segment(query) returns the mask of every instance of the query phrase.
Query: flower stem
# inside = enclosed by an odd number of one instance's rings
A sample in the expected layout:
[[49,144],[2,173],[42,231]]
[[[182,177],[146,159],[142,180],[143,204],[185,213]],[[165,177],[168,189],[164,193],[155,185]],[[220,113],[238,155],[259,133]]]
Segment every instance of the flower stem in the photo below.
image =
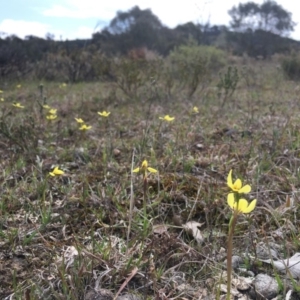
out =
[[144,217],[146,220],[147,216],[147,193],[148,181],[146,176],[144,176],[143,181],[143,205]]
[[237,219],[238,213],[235,211],[230,220],[229,225],[228,239],[227,254],[227,293],[226,300],[230,300],[231,296],[231,285],[232,265],[232,260],[233,236],[236,223]]

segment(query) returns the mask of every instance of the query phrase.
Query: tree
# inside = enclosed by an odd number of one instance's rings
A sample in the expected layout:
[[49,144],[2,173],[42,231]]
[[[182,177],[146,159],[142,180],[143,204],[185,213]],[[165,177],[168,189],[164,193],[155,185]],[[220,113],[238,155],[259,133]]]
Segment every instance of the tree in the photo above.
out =
[[[124,12],[119,11],[114,19],[113,18],[108,26],[103,29],[101,33],[97,33],[93,35],[93,40],[101,44],[105,48],[109,42],[120,53],[125,54],[132,49],[135,48],[145,47],[152,50],[162,48],[164,47],[160,44],[164,41],[164,37],[167,29],[161,22],[158,17],[154,15],[150,9],[141,10],[138,6],[135,6],[128,11]],[[105,36],[110,38],[104,42]]]
[[111,20],[110,24],[106,29],[113,34],[120,34],[127,33],[131,31],[137,27],[142,26],[141,31],[145,28],[155,30],[160,30],[163,26],[158,17],[154,15],[150,9],[141,10],[138,6],[135,6],[126,12],[120,12],[122,11],[117,12],[117,16]]
[[174,30],[180,37],[183,42],[186,42],[190,39],[192,39],[198,42],[199,43],[201,42],[202,34],[201,26],[197,24],[197,25],[192,22],[188,22],[188,23],[178,25]]
[[288,34],[289,32],[294,30],[294,26],[297,24],[292,21],[292,14],[284,9],[282,6],[271,0],[267,0],[260,5],[254,2],[241,3],[236,7],[235,5],[231,10],[227,11],[232,18],[231,27],[236,30],[243,32],[248,31],[252,31],[261,30],[272,33],[282,35]]

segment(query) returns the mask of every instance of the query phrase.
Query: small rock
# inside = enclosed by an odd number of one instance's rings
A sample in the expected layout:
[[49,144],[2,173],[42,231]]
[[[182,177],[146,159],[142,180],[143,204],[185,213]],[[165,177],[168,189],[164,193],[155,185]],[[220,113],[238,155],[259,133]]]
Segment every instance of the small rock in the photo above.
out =
[[198,150],[203,150],[204,149],[204,145],[199,143],[195,145]]
[[272,299],[277,296],[279,288],[277,281],[272,277],[266,274],[258,274],[255,278],[253,283],[254,285],[254,291],[255,299],[259,299],[259,297],[264,297],[267,299]]
[[239,268],[240,264],[244,261],[243,260],[240,256],[234,255],[232,257],[232,265],[233,269],[235,269]]
[[118,149],[117,148],[113,149],[113,154],[115,157],[120,155],[121,153],[122,152]]
[[117,300],[142,300],[142,298],[136,295],[128,293],[125,294],[117,297]]

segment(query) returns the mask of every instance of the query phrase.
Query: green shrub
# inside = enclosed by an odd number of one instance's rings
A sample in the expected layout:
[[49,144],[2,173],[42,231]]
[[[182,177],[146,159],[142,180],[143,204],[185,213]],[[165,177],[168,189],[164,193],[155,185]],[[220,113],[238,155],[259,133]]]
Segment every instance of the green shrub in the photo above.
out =
[[112,78],[111,60],[102,53],[98,51],[86,50],[75,50],[69,53],[63,51],[56,53],[46,53],[41,61],[36,64],[34,69],[35,73],[35,77],[39,80],[44,80],[64,82],[75,82],[101,80],[108,80]]
[[294,53],[290,56],[287,56],[282,59],[281,63],[281,67],[285,75],[288,79],[295,80],[300,80],[300,55],[296,53]]
[[163,62],[158,58],[150,60],[144,59],[133,59],[125,57],[120,57],[119,59],[115,59],[113,65],[112,64],[113,75],[115,79],[117,87],[123,91],[128,97],[135,98],[138,96],[140,89],[148,86],[153,80],[158,81],[160,77],[160,71],[162,67]]
[[170,77],[179,82],[181,89],[187,88],[189,98],[193,95],[200,86],[205,87],[211,79],[213,75],[219,72],[222,67],[226,64],[226,56],[225,52],[212,46],[200,46],[193,42],[192,42],[187,45],[180,46],[171,52],[168,58],[168,70],[170,74],[167,78],[170,82]]

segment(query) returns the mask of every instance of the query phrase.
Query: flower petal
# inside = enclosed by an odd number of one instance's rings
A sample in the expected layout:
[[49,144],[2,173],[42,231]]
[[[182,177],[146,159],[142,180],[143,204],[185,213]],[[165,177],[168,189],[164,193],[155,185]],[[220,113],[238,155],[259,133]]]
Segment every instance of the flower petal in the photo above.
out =
[[258,200],[254,199],[243,212],[244,213],[249,213],[253,211],[255,209],[257,201]]
[[234,210],[235,206],[234,207],[235,202],[234,193],[229,193],[227,197],[227,202],[230,208]]
[[142,167],[143,169],[147,169],[148,165],[147,159],[146,161],[145,159],[142,163]]
[[237,179],[234,183],[234,185],[233,183],[234,189],[235,191],[239,191],[242,187],[242,181],[239,179]]
[[57,117],[57,115],[54,115],[50,114],[52,115],[48,115],[45,117],[49,120],[55,120]]
[[140,168],[138,167],[136,168],[131,172],[138,173],[140,170]]
[[248,201],[245,199],[239,199],[238,203],[235,203],[235,210],[237,210],[241,213],[246,213],[248,206]]
[[85,124],[84,124],[78,129],[83,131],[87,130],[89,130],[93,127],[92,126],[88,126]]
[[64,171],[60,170],[58,167],[54,167],[56,168],[53,170],[53,173],[56,175],[60,175],[64,174]]
[[250,185],[246,185],[242,187],[238,190],[238,193],[242,193],[246,194],[250,192],[251,190],[251,186]]
[[83,118],[75,118],[75,120],[79,123],[83,123],[85,122],[81,119]]
[[51,109],[47,112],[50,114],[54,114],[54,116],[57,112],[57,109]]
[[233,189],[232,176],[232,170],[230,170],[227,178],[227,182],[228,188],[229,186],[232,190]]
[[108,117],[110,114],[110,112],[104,111],[102,112],[98,112],[99,115],[103,117]]
[[148,166],[147,170],[152,173],[156,173],[158,171],[156,169],[149,167]]

